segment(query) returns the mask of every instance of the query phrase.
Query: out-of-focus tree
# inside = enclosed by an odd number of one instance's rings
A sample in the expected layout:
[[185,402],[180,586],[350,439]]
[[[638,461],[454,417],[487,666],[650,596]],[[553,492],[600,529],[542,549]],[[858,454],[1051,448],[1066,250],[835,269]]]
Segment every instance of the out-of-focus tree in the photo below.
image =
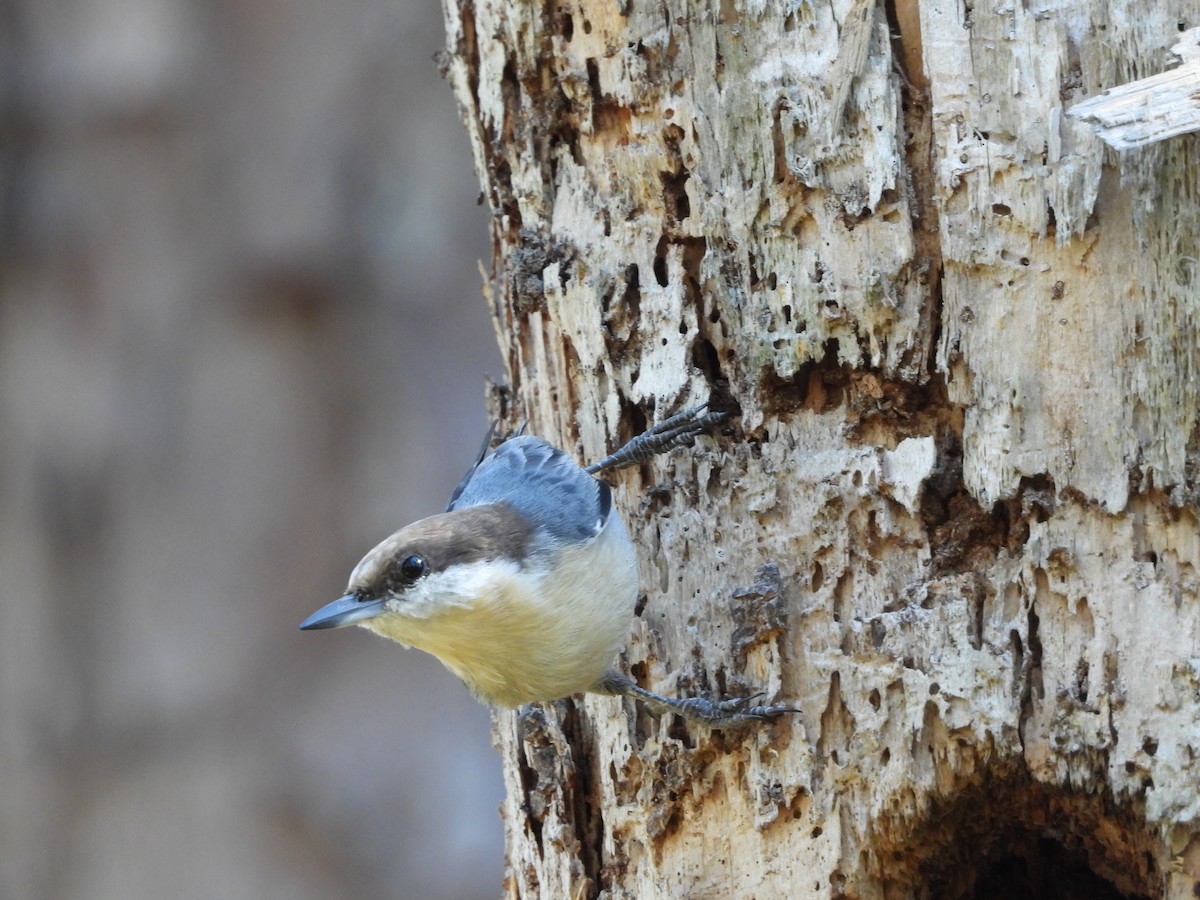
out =
[[483,434],[482,378],[499,367],[476,268],[486,234],[455,105],[431,58],[443,41],[437,5],[377,1],[208,4],[183,0],[15,1],[0,6],[0,556],[0,897],[40,898],[493,896],[500,877],[499,771],[488,741],[488,715],[433,661],[359,634],[304,636],[297,622],[340,591],[350,567],[382,534],[441,507]]

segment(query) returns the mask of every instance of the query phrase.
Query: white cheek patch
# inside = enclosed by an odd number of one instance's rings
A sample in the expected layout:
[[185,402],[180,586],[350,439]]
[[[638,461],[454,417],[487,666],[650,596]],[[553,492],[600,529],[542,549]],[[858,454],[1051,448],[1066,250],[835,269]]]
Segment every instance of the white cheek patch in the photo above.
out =
[[494,592],[497,584],[508,582],[521,571],[511,560],[493,560],[455,565],[438,572],[432,572],[403,591],[391,593],[384,605],[386,612],[414,619],[427,619],[442,611],[454,608],[469,608],[488,599]]

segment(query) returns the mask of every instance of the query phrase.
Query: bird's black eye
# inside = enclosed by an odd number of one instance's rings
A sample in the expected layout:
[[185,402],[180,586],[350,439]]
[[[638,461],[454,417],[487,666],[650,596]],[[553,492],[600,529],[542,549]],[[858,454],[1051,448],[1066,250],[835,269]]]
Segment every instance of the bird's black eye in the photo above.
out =
[[426,574],[429,570],[429,566],[426,560],[422,555],[414,554],[405,558],[400,564],[399,572],[403,579],[408,582],[414,582]]

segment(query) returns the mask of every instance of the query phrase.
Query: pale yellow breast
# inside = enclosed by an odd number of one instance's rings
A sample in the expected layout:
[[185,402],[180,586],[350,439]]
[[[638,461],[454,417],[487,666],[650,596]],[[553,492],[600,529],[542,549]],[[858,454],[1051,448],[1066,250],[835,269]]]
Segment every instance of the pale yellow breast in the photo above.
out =
[[378,633],[434,654],[486,702],[512,707],[528,701],[554,699],[591,689],[614,660],[630,629],[637,592],[635,551],[618,516],[614,515],[601,535],[587,546],[565,550],[551,576],[539,577],[513,568],[491,583],[473,602],[452,605],[422,620],[398,621],[390,617],[368,623]]

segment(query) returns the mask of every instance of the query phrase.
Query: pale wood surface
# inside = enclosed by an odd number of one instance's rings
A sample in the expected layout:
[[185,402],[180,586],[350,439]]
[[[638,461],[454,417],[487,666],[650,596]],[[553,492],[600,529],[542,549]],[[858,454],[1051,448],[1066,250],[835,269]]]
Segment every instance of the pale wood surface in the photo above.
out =
[[1102,94],[1077,104],[1069,109],[1068,114],[1093,124],[1098,135],[1116,150],[1128,150],[1200,130],[1200,28],[1192,28],[1170,50],[1183,61],[1181,65],[1169,71],[1105,90]]
[[623,476],[616,494],[640,544],[645,609],[632,628],[627,661],[646,686],[662,691],[764,691],[803,710],[796,720],[741,739],[686,732],[612,699],[592,698],[496,719],[506,763],[509,895],[555,897],[953,896],[996,877],[992,862],[1039,853],[1044,839],[1124,891],[1189,897],[1200,871],[1196,751],[1200,746],[1200,630],[1196,496],[1198,191],[1196,142],[1182,139],[1118,162],[1065,106],[1127,76],[1156,69],[1189,4],[1089,3],[1042,9],[931,0],[898,4],[895,23],[870,4],[618,3],[571,0],[552,7],[495,0],[450,2],[446,70],[461,103],[494,225],[493,301],[513,389],[497,405],[592,460],[653,418],[715,393],[740,410],[740,420],[698,449]]

